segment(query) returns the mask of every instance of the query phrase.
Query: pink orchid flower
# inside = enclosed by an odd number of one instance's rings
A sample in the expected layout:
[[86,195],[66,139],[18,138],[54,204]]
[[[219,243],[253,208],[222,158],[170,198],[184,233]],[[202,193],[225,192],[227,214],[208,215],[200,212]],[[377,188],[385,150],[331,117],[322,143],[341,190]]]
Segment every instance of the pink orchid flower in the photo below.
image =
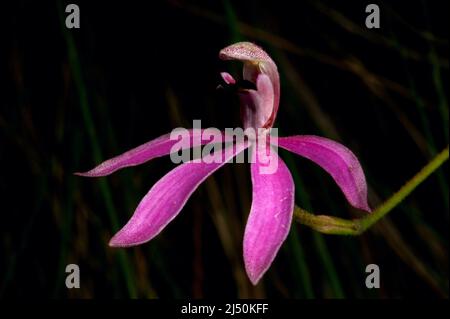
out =
[[[167,224],[177,216],[194,190],[210,175],[247,148],[257,143],[270,132],[277,114],[280,97],[280,83],[277,67],[267,53],[253,43],[241,42],[227,47],[220,51],[219,57],[224,60],[238,60],[243,62],[243,79],[253,83],[257,89],[238,89],[241,105],[241,115],[244,128],[258,129],[259,135],[243,142],[236,142],[233,146],[209,155],[209,161],[189,161],[178,166],[158,181],[143,198],[130,220],[111,240],[109,245],[115,247],[127,247],[145,243],[158,235]],[[276,152],[270,152],[270,143],[266,143],[263,147],[256,147],[256,153],[251,164],[251,176],[253,188],[251,208],[244,234],[243,249],[245,267],[250,281],[256,285],[272,263],[280,247],[288,235],[293,217],[295,187],[290,171]],[[367,200],[367,187],[364,173],[356,156],[346,147],[334,141],[322,137],[305,135],[278,138],[278,146],[311,160],[328,172],[342,191],[349,203],[356,208],[370,212]],[[104,162],[90,171],[76,174],[81,176],[96,177],[108,175],[122,168],[141,164],[154,158],[170,154],[178,141],[170,138],[170,134],[167,134]],[[193,129],[188,131],[190,141],[181,146],[181,149],[205,145],[212,140],[204,137],[202,129]],[[260,161],[262,151],[279,165],[269,174],[262,174],[261,169],[265,164]],[[221,76],[227,85],[235,85],[236,81],[229,73],[223,72]],[[227,140],[226,134],[222,132],[222,137]]]

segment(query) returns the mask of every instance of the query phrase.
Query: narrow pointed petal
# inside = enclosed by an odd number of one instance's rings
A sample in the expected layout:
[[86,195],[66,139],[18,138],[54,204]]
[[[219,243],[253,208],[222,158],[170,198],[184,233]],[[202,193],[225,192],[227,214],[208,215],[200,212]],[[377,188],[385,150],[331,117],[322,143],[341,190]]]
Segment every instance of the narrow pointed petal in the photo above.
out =
[[294,185],[292,177],[286,165],[278,156],[274,150],[271,150],[269,157],[271,161],[277,160],[278,165],[275,171],[271,174],[262,174],[263,168],[263,164],[257,159],[251,166],[251,172],[253,188],[252,204],[245,231],[243,244],[245,268],[252,283],[256,285],[273,261],[280,247],[286,238],[289,232],[292,220],[294,205]]
[[365,176],[361,166],[357,158],[348,148],[341,144],[332,140],[322,137],[305,135],[299,136],[283,137],[278,139],[279,146],[299,155],[311,160],[320,166],[331,175],[344,194],[350,204],[356,208],[370,212],[371,210],[367,201],[367,186]]
[[138,245],[148,241],[160,233],[163,228],[172,220],[174,219],[181,210],[190,196],[195,190],[205,179],[231,159],[242,151],[247,147],[245,143],[238,143],[234,146],[231,146],[204,157],[202,162],[188,162],[180,165],[167,174],[154,185],[140,203],[129,221],[111,240],[109,245],[115,247],[126,247]]
[[[98,177],[108,175],[120,169],[127,167],[139,165],[145,162],[155,158],[170,154],[173,148],[177,143],[183,149],[195,147],[209,143],[213,138],[208,135],[203,136],[204,129],[184,130],[190,137],[185,139],[185,143],[179,144],[181,139],[171,139],[171,134],[166,134],[130,150],[122,154],[107,160],[91,170],[83,173],[74,173],[77,175],[87,177]],[[224,134],[222,134],[222,138],[224,138]]]

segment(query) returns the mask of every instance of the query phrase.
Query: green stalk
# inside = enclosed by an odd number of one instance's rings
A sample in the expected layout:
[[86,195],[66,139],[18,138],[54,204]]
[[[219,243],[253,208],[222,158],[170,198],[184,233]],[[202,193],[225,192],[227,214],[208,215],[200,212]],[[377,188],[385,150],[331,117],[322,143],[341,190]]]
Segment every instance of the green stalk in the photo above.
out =
[[354,220],[348,220],[325,215],[315,215],[303,209],[296,206],[294,210],[294,216],[299,223],[310,227],[319,232],[327,234],[344,235],[359,235],[363,233],[396,207],[399,204],[420,184],[447,161],[449,157],[449,147],[447,146],[443,151],[438,154],[435,158],[424,167],[410,180],[379,207],[365,217]]

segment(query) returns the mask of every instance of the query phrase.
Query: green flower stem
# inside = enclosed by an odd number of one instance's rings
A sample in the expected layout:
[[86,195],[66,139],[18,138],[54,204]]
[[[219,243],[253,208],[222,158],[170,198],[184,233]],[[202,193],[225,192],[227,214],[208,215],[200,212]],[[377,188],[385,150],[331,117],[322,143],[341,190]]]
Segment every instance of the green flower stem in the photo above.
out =
[[348,220],[325,215],[315,215],[297,206],[294,209],[294,216],[299,223],[308,226],[317,231],[325,234],[346,235],[359,235],[368,229],[393,209],[419,185],[442,165],[449,157],[449,148],[448,146],[424,167],[410,180],[387,200],[370,214],[363,218],[352,220]]
[[324,215],[315,215],[295,205],[294,212],[294,216],[299,223],[308,226],[317,231],[323,233],[327,234],[348,235],[357,235],[361,233],[357,220],[347,220],[335,217]]

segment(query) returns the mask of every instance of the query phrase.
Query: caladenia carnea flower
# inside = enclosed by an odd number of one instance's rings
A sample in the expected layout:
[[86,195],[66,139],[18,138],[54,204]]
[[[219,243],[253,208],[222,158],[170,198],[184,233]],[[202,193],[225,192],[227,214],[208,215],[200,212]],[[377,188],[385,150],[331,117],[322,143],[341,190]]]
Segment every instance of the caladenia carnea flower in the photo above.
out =
[[[192,193],[205,179],[231,159],[250,147],[252,151],[250,167],[252,183],[252,203],[245,230],[243,244],[245,268],[252,283],[256,285],[272,263],[280,247],[288,235],[293,217],[295,186],[290,172],[286,165],[273,149],[272,145],[283,148],[313,161],[330,174],[342,191],[348,201],[353,207],[370,212],[367,200],[367,187],[364,174],[358,159],[348,148],[334,141],[322,137],[307,135],[290,136],[272,139],[269,135],[278,111],[280,96],[280,82],[277,67],[267,53],[253,43],[241,42],[227,47],[220,51],[219,57],[224,60],[238,60],[243,62],[243,79],[254,83],[255,89],[238,88],[241,105],[241,115],[244,129],[251,129],[256,133],[241,141],[236,141],[230,146],[207,155],[202,161],[188,161],[178,166],[158,181],[141,201],[130,220],[110,241],[110,246],[119,247],[134,246],[152,240],[179,213]],[[94,177],[105,176],[125,167],[138,165],[154,158],[172,153],[174,145],[178,144],[178,150],[203,145],[211,142],[211,138],[206,138],[202,129],[188,130],[189,142],[180,144],[178,140],[170,138],[170,134],[164,135],[114,158],[108,160],[86,173],[76,173],[82,176]],[[227,85],[237,85],[237,81],[228,73],[224,72],[220,74]],[[267,170],[267,162],[277,164],[274,168]],[[230,137],[222,133],[223,140],[230,141]]]

